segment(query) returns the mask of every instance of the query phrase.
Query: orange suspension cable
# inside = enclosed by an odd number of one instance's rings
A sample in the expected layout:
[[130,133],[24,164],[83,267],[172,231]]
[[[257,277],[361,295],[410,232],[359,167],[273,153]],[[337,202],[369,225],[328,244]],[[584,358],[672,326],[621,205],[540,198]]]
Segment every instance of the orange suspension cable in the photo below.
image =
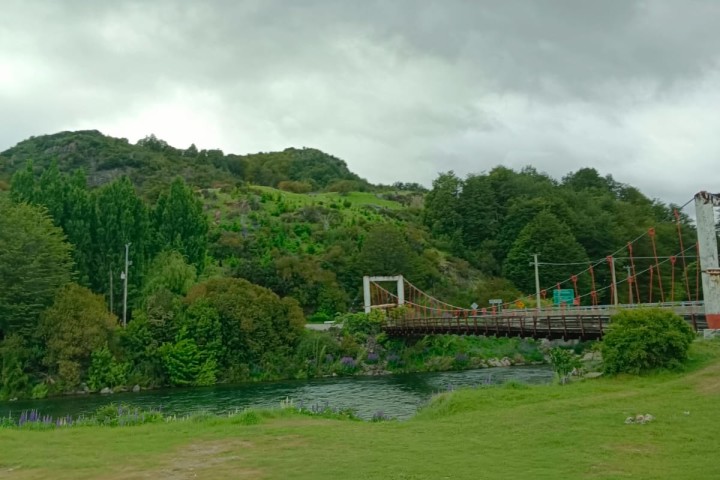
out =
[[[649,235],[651,239],[654,257],[655,257],[655,267],[657,270],[659,287],[660,289],[661,302],[665,302],[664,296],[664,292],[661,271],[657,253],[655,237],[655,229],[650,227],[649,231]],[[651,288],[652,290],[652,283]]]
[[683,243],[681,228],[679,211],[676,209],[674,209],[674,215],[676,219],[676,223],[678,234],[680,246],[681,256],[683,268],[683,272],[685,281],[687,297],[688,301],[692,301],[692,296],[690,291],[690,287],[685,256],[685,251]]
[[[632,276],[635,280],[636,278],[636,271],[635,264],[633,256],[633,249],[632,244],[630,241],[627,246],[629,254],[631,264]],[[638,302],[640,302],[640,298],[638,282],[636,280],[635,283],[636,297],[638,300]]]
[[676,259],[675,255],[670,257],[671,267],[671,294],[670,301],[674,303],[674,295],[675,269]]
[[[610,304],[614,304],[617,292],[616,291],[616,285],[613,283],[611,283],[610,286],[611,295],[610,300]],[[614,260],[612,256],[607,256],[606,259],[610,267],[611,271],[614,269],[613,262],[614,264]]]
[[578,280],[576,275],[572,275],[571,279],[573,284],[574,292],[574,297],[577,298],[579,297],[578,292],[577,282]]
[[589,270],[591,277],[591,286],[592,284],[591,293],[591,302],[593,306],[597,306],[597,302],[596,285],[593,266],[594,265],[590,264]]

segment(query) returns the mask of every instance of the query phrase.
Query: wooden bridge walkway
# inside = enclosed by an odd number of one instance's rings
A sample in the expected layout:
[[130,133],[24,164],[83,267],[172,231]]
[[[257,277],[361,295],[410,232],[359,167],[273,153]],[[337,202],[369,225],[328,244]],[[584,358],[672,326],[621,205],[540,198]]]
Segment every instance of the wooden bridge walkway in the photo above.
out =
[[389,336],[402,337],[421,336],[431,334],[439,334],[515,336],[536,338],[596,340],[602,338],[610,323],[610,317],[623,308],[654,307],[669,309],[686,319],[695,330],[707,328],[702,302],[690,302],[681,304],[655,304],[610,306],[553,308],[544,310],[511,310],[496,314],[490,313],[483,314],[472,310],[463,310],[441,316],[409,317],[396,319],[388,318],[382,328]]

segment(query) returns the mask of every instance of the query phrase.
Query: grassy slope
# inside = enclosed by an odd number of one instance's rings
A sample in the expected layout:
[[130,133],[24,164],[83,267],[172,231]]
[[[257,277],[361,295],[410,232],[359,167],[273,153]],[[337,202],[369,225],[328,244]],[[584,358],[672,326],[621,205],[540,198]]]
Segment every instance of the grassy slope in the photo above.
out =
[[260,186],[253,186],[252,188],[258,191],[263,191],[275,195],[280,194],[284,197],[286,201],[293,202],[301,205],[318,204],[322,202],[327,205],[334,203],[340,204],[347,200],[354,206],[374,205],[391,209],[398,209],[402,207],[398,202],[380,198],[375,193],[365,192],[350,192],[344,196],[334,192],[328,192],[301,194],[287,192],[270,187]]
[[[716,460],[720,420],[720,342],[695,344],[693,372],[685,374],[663,374],[642,378],[613,378],[582,382],[564,387],[500,388],[461,391],[441,396],[413,420],[405,422],[369,423],[331,420],[283,414],[255,426],[240,425],[236,418],[119,428],[90,427],[42,432],[34,431],[0,430],[0,477],[24,479],[35,478],[255,478],[361,479],[568,478],[669,478],[720,479],[720,464]],[[648,425],[624,425],[625,417],[639,413],[652,413],[657,419]]]
[[[382,198],[373,193],[363,192],[351,192],[344,196],[333,192],[299,194],[280,190],[270,187],[253,185],[247,189],[255,195],[267,194],[266,199],[262,202],[259,214],[263,213],[271,216],[277,211],[278,205],[277,198],[280,197],[284,203],[286,212],[294,212],[305,206],[322,206],[329,209],[331,205],[339,206],[335,210],[346,219],[356,219],[362,216],[371,221],[382,221],[384,216],[372,211],[376,209],[399,210],[404,208],[400,203]],[[222,220],[235,218],[241,215],[238,200],[244,196],[236,196],[214,189],[216,197],[204,200],[211,217],[215,211],[219,211]],[[350,203],[349,209],[342,206],[345,201]]]

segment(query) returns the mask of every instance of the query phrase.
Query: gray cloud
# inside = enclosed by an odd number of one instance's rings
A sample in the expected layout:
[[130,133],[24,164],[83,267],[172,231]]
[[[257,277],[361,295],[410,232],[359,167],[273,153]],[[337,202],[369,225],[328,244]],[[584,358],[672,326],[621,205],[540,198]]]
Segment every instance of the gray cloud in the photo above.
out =
[[452,169],[461,174],[487,170],[500,163],[517,168],[530,164],[557,177],[583,166],[595,167],[666,201],[683,202],[699,189],[719,190],[720,171],[716,166],[720,145],[716,132],[720,127],[720,71],[718,61],[720,3],[713,1],[489,1],[249,1],[66,2],[8,0],[0,18],[0,150],[32,135],[77,128],[92,128],[134,140],[152,132],[181,148],[194,141],[198,146],[239,153],[280,149],[290,146],[315,146],[345,159],[353,170],[375,182],[418,181],[428,184],[439,171]]

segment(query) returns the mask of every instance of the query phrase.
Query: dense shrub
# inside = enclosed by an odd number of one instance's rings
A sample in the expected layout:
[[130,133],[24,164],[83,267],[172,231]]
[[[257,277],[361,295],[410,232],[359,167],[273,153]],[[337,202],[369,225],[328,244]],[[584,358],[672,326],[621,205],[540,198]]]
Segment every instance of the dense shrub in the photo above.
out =
[[92,353],[102,348],[110,343],[117,326],[117,318],[108,312],[103,297],[93,293],[87,288],[71,283],[59,291],[52,306],[42,313],[39,333],[47,346],[43,362],[51,373],[59,380],[61,389],[71,390],[79,385],[90,367]]
[[13,334],[0,343],[0,400],[26,395],[30,381],[28,376],[24,370],[24,366],[28,352],[23,340],[19,335]]
[[573,370],[581,365],[578,359],[574,354],[573,351],[561,348],[552,348],[548,353],[551,365],[555,373],[556,373],[561,384],[567,383],[568,377]]
[[93,390],[100,390],[105,387],[116,387],[126,384],[128,365],[116,362],[112,354],[108,348],[105,346],[91,353],[91,364],[88,370],[88,385]]
[[694,333],[688,324],[679,316],[670,311],[658,309],[639,309],[637,310],[625,310],[612,317],[610,327],[603,340],[602,349],[605,370],[609,373],[639,373],[658,368],[674,368],[687,359],[688,349],[694,338]]

